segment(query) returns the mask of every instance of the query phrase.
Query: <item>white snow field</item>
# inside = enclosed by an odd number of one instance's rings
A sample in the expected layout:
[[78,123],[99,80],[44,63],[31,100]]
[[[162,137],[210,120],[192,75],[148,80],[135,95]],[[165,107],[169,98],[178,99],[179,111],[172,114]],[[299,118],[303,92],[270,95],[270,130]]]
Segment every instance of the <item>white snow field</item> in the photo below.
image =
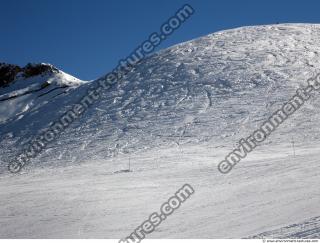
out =
[[[104,92],[101,99],[54,142],[18,174],[10,174],[7,170],[7,165],[27,144],[35,136],[46,128],[84,95],[86,90],[96,85],[96,81],[88,82],[77,81],[58,96],[48,96],[39,101],[36,97],[32,97],[32,108],[11,112],[0,122],[0,238],[124,238],[140,225],[186,182],[192,185],[196,192],[151,234],[146,238],[273,238],[319,238],[320,194],[319,148],[320,142],[320,94],[314,92],[311,99],[270,136],[266,141],[241,162],[228,174],[221,174],[216,166],[236,145],[241,138],[248,136],[294,95],[297,88],[307,86],[306,80],[320,73],[320,25],[306,24],[282,24],[278,25],[245,27],[220,32],[171,47],[144,59],[111,90]],[[133,171],[129,173],[115,173],[128,168],[129,160]],[[0,100],[1,116],[5,117],[4,106]],[[1,96],[8,95],[8,91],[0,89]],[[292,140],[295,144],[295,156],[293,155]],[[16,89],[11,85],[10,93]]]

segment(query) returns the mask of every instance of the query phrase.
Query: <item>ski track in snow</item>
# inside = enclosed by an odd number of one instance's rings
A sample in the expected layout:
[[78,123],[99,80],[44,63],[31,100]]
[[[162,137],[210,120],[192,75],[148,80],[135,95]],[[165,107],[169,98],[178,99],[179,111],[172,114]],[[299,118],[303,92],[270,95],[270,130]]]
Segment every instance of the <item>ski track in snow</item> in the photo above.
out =
[[260,234],[256,236],[252,237],[253,238],[263,238],[290,239],[319,239],[320,237],[320,217],[316,217],[301,223],[295,224],[294,224],[275,230]]

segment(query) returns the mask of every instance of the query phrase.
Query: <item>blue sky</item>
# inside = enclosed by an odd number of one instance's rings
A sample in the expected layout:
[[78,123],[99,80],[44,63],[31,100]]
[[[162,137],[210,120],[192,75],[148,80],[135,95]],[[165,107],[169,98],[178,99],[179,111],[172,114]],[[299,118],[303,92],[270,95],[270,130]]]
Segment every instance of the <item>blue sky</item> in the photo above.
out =
[[114,68],[119,60],[127,56],[143,41],[153,32],[158,31],[162,23],[175,13],[183,4],[188,3],[195,9],[195,14],[161,45],[160,49],[185,41],[199,37],[219,30],[248,25],[283,23],[320,23],[320,1],[316,0],[295,1],[255,0],[222,0],[217,1],[201,0],[196,1],[164,0],[159,1],[145,0],[89,0],[30,0],[26,1],[16,0],[0,0],[1,6],[0,21],[1,25],[0,44],[0,62],[6,62],[23,65],[29,62],[48,62],[69,73],[84,80],[90,80],[101,76]]

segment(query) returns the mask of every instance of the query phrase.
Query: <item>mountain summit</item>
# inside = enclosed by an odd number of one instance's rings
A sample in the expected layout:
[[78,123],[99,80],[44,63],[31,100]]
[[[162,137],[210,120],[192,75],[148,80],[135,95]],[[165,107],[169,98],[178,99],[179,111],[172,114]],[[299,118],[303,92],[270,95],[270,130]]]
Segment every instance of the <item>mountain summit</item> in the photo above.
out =
[[4,63],[0,63],[0,87],[8,86],[11,83],[17,80],[17,79],[26,78],[24,79],[39,75],[45,76],[43,75],[57,73],[60,71],[52,65],[43,63],[39,64],[34,64],[28,63],[25,67],[21,68],[20,66],[11,64]]
[[52,65],[43,63],[39,64],[28,64],[22,68],[16,65],[0,63],[0,123],[11,122],[11,119],[20,119],[31,110],[36,107],[38,109],[49,102],[56,97],[65,93],[71,88],[74,88],[80,85],[84,82],[61,71]]

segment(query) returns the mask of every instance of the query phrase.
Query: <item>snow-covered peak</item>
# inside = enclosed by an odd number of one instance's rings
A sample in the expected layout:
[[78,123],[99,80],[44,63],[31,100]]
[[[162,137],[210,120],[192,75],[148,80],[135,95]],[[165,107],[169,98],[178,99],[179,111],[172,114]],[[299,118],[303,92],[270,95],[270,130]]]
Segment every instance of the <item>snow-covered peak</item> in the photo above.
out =
[[42,76],[51,75],[55,73],[59,73],[59,70],[52,65],[43,63],[37,64],[30,63],[25,66],[26,67],[21,67],[17,65],[4,63],[0,63],[0,87],[6,87],[11,85],[17,81],[17,80],[21,80],[26,79],[37,76]]
[[37,64],[28,64],[22,68],[16,65],[8,64],[4,63],[0,63],[0,95],[13,91],[27,88],[36,84],[40,85],[44,85],[44,83],[60,86],[77,86],[83,83],[82,81],[68,74],[67,74],[50,64],[43,63]]
[[35,106],[39,107],[49,102],[57,96],[68,92],[69,89],[74,89],[85,82],[74,77],[59,70],[52,65],[44,63],[36,64],[28,64],[22,68],[16,65],[1,63],[0,64],[0,123],[8,120],[12,118],[21,118],[23,114]]

